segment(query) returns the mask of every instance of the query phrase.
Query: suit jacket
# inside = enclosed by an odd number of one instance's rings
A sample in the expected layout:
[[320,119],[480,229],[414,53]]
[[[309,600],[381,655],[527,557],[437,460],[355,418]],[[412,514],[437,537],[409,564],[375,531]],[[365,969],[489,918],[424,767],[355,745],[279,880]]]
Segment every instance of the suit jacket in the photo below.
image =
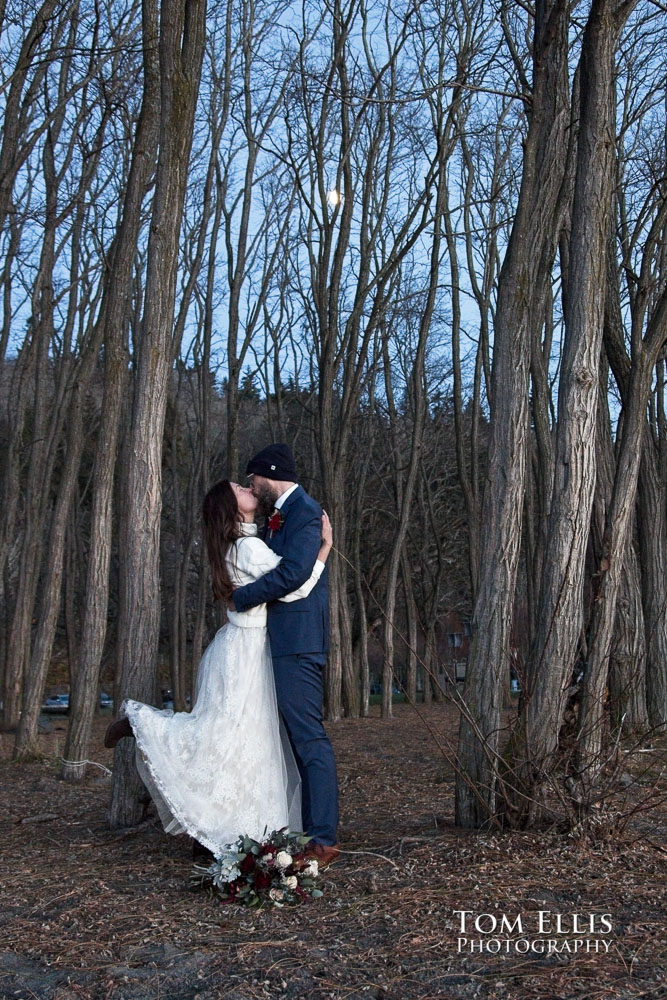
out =
[[281,509],[284,520],[281,529],[272,533],[265,527],[263,537],[267,545],[282,558],[277,567],[255,581],[237,589],[232,596],[236,609],[241,612],[261,604],[267,603],[267,623],[272,655],[276,657],[299,653],[320,653],[328,651],[329,614],[328,609],[328,566],[308,597],[289,603],[279,602],[279,598],[299,588],[310,576],[319,551],[321,540],[321,507],[299,486],[285,501]]

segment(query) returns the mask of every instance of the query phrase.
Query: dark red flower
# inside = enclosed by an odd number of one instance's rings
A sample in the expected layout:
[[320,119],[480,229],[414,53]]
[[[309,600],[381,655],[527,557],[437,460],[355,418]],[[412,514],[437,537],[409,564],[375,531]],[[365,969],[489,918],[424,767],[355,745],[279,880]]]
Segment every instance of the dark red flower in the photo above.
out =
[[254,885],[257,891],[261,891],[267,889],[271,884],[271,877],[268,873],[258,869],[254,874]]
[[270,515],[267,524],[271,535],[280,530],[283,524],[283,517],[280,511],[276,510]]
[[255,857],[252,853],[248,853],[244,858],[239,865],[239,869],[243,874],[247,874],[253,870],[255,866]]

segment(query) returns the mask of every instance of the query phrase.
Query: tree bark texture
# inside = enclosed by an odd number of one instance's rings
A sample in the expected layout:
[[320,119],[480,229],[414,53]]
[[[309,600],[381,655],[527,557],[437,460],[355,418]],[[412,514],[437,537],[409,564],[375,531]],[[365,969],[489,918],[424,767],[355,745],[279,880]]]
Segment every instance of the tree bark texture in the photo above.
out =
[[[539,811],[539,791],[551,765],[549,759],[556,746],[582,629],[584,568],[595,485],[598,378],[604,315],[606,271],[605,259],[611,215],[615,143],[614,60],[620,25],[614,0],[594,0],[584,33],[580,69],[580,115],[568,268],[564,300],[565,335],[559,386],[553,491],[535,637],[528,662],[528,688],[522,722],[525,734],[524,759],[518,761],[525,800],[516,806],[530,816]],[[605,606],[606,627],[613,628],[615,609]],[[622,555],[614,552],[614,570],[622,564]],[[595,666],[596,692],[601,670]],[[599,662],[608,660],[605,648]]]
[[[654,435],[652,426],[646,425],[641,458],[638,497],[638,527],[643,603],[647,650],[646,681],[647,708],[651,727],[662,728],[667,724],[667,437],[663,413],[662,428]],[[662,367],[662,382],[664,388],[664,367]]]
[[127,387],[127,334],[134,263],[141,222],[141,209],[155,166],[159,128],[160,86],[157,48],[158,28],[156,7],[151,0],[144,0],[142,25],[144,73],[142,104],[135,135],[132,158],[119,226],[113,249],[112,263],[106,275],[99,320],[104,347],[104,388],[101,417],[93,470],[91,528],[87,567],[82,629],[78,660],[72,676],[70,722],[68,729],[61,778],[73,782],[84,780],[86,768],[77,762],[86,759],[97,697],[98,679],[107,630],[113,510],[113,494],[121,411]]
[[[623,559],[616,608],[614,634],[609,653],[609,699],[612,726],[631,732],[645,731],[647,724],[645,688],[646,647],[643,618],[639,565],[635,550],[631,523],[628,530],[627,548]],[[606,386],[608,370],[605,362],[601,367],[599,396],[596,485],[591,524],[591,546],[593,566],[589,601],[592,610],[598,597],[600,576],[606,563],[608,539],[605,533],[614,488],[615,470],[615,458]]]
[[[149,239],[145,303],[135,383],[129,467],[125,471],[125,506],[121,538],[122,563],[119,616],[119,697],[148,701],[152,699],[158,646],[160,611],[159,569],[163,434],[168,384],[172,362],[172,340],[179,237],[205,37],[206,0],[163,0],[161,7],[159,49],[161,85],[158,165]],[[129,750],[117,748],[110,811],[111,827],[132,825],[141,816],[140,792],[141,784]]]
[[478,586],[473,615],[471,647],[463,696],[466,708],[460,724],[458,754],[461,770],[456,783],[456,823],[466,827],[484,826],[496,812],[495,764],[505,686],[510,667],[510,637],[521,536],[521,520],[524,498],[529,411],[529,379],[533,333],[531,322],[538,301],[543,300],[550,279],[562,209],[562,185],[566,175],[567,131],[570,119],[568,60],[569,6],[560,0],[549,2],[536,3],[533,50],[534,77],[529,127],[524,147],[523,170],[517,210],[499,281],[495,322],[491,397],[492,419],[486,480],[483,497]]

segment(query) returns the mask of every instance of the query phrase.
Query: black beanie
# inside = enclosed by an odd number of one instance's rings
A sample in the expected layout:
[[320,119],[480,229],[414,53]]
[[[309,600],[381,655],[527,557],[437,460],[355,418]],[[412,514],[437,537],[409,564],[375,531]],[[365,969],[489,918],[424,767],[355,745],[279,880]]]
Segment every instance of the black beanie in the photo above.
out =
[[296,482],[296,469],[294,459],[289,446],[283,443],[275,443],[268,446],[255,455],[249,462],[246,468],[246,475],[256,474],[269,479],[280,481]]

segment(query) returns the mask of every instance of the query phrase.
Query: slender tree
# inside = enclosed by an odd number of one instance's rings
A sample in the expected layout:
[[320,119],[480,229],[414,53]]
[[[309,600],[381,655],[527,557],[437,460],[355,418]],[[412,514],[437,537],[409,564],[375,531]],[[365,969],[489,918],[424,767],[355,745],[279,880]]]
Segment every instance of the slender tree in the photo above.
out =
[[[125,500],[121,530],[122,559],[119,620],[119,697],[151,701],[158,648],[160,600],[158,572],[161,501],[161,455],[168,380],[172,362],[172,343],[179,236],[204,47],[206,16],[206,0],[162,0],[159,25],[160,101],[159,150],[148,250],[145,301],[134,391],[129,468],[124,470]],[[110,818],[111,826],[131,825],[138,818],[140,780],[133,765],[133,748],[120,744],[116,751]]]
[[135,256],[142,220],[142,205],[155,169],[159,122],[160,94],[157,43],[158,34],[157,9],[152,0],[145,0],[142,15],[143,93],[117,234],[112,247],[98,323],[100,336],[104,344],[104,386],[100,426],[93,469],[91,526],[80,646],[77,663],[72,672],[71,710],[62,771],[64,780],[80,782],[86,774],[79,762],[86,759],[97,693],[97,684],[106,634],[110,584],[109,577],[113,524],[113,491],[121,413],[127,386],[127,332]]

